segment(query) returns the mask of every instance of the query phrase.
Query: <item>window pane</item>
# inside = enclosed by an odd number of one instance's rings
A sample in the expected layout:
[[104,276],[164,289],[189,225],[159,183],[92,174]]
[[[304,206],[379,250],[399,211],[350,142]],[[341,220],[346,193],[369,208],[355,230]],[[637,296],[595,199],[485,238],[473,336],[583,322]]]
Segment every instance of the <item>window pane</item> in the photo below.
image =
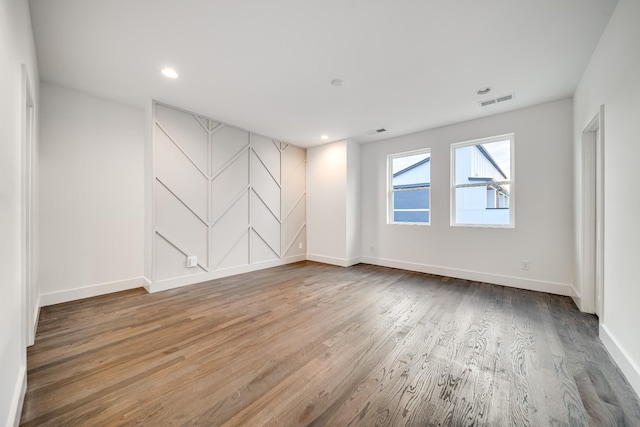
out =
[[392,188],[389,203],[391,222],[429,223],[430,195],[430,153],[425,151],[410,153],[406,155],[398,155],[390,156],[390,167]]
[[455,180],[455,184],[458,185],[486,181],[506,181],[510,180],[511,171],[510,158],[511,140],[506,140],[480,144],[463,146],[455,149],[455,163],[456,167]]
[[510,208],[511,188],[511,151],[512,137],[478,144],[465,144],[458,147],[454,145],[454,158],[455,172],[454,176],[455,196],[455,205],[454,222],[458,224],[481,225],[509,225],[511,221]]
[[424,190],[402,191],[394,192],[394,209],[429,209],[429,189]]
[[413,223],[424,222],[429,222],[429,211],[394,211],[394,219],[393,217],[394,222],[409,222]]

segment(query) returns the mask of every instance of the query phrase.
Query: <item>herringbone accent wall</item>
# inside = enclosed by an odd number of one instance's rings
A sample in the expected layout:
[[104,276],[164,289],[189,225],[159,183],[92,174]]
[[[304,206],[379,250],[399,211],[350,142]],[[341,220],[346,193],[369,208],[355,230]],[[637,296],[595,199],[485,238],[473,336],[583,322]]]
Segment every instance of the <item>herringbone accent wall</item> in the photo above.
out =
[[[247,271],[298,260],[306,254],[306,208],[305,189],[306,151],[301,148],[230,126],[208,118],[155,102],[153,146],[154,153],[153,282],[158,283],[193,276],[193,282],[223,276],[225,271],[232,273]],[[188,257],[197,257],[197,267],[188,267]]]

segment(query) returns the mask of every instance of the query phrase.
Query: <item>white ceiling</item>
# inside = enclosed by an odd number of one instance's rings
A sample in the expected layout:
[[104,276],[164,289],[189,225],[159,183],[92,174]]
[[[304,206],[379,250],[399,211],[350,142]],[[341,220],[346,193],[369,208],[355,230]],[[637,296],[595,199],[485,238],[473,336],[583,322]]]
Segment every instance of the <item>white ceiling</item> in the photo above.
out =
[[[247,129],[305,147],[321,144],[320,135],[327,134],[330,140],[351,139],[364,142],[400,135],[571,96],[618,0],[173,0],[30,0],[41,80],[140,107],[155,99]],[[480,100],[515,92],[514,100],[486,107],[479,107]],[[171,82],[159,73],[164,66],[173,66],[181,77]],[[494,90],[487,96],[476,95],[477,89],[490,85]],[[388,132],[370,137],[365,132],[384,127]],[[345,81],[342,87],[334,87],[330,83],[335,77]]]

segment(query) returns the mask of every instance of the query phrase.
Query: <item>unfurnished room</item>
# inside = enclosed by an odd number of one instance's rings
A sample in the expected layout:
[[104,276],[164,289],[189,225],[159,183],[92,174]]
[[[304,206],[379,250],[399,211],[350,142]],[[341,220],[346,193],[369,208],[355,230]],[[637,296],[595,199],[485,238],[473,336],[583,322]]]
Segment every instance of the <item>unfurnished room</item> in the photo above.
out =
[[191,426],[640,426],[640,192],[640,0],[488,0],[484,1],[298,0],[0,0],[0,426]]

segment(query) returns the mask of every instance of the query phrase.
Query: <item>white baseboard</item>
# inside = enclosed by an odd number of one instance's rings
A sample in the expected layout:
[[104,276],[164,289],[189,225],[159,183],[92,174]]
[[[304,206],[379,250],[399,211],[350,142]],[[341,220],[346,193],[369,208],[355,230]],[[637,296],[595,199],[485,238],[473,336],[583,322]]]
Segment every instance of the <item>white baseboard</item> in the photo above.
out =
[[407,270],[457,278],[495,284],[510,287],[543,292],[566,296],[573,296],[574,292],[573,285],[527,279],[525,278],[501,275],[436,266],[379,258],[362,256],[361,261],[363,263]]
[[297,255],[290,257],[234,267],[195,274],[189,276],[156,281],[145,286],[148,292],[152,293],[181,287],[216,279],[255,271],[264,269],[288,264],[305,260],[305,255]]
[[307,260],[312,261],[328,264],[340,266],[345,267],[349,267],[357,264],[361,262],[361,257],[346,258],[342,258],[330,257],[321,255],[313,254],[307,254],[306,257]]
[[36,305],[35,303],[32,321],[33,329],[31,337],[31,341],[26,345],[30,346],[34,344],[36,333],[37,335],[37,330],[41,305],[41,297],[39,294],[37,297]]
[[9,410],[10,411],[5,422],[5,426],[19,426],[23,404],[26,393],[27,384],[26,367],[21,367],[19,373],[14,389],[13,396]]
[[640,396],[640,369],[636,363],[630,358],[628,354],[611,333],[611,332],[605,325],[601,324],[599,326],[599,336],[605,347],[624,375],[638,396]]
[[125,280],[87,286],[79,288],[71,289],[40,295],[40,306],[47,306],[91,297],[127,290],[145,286],[144,278],[139,277]]

